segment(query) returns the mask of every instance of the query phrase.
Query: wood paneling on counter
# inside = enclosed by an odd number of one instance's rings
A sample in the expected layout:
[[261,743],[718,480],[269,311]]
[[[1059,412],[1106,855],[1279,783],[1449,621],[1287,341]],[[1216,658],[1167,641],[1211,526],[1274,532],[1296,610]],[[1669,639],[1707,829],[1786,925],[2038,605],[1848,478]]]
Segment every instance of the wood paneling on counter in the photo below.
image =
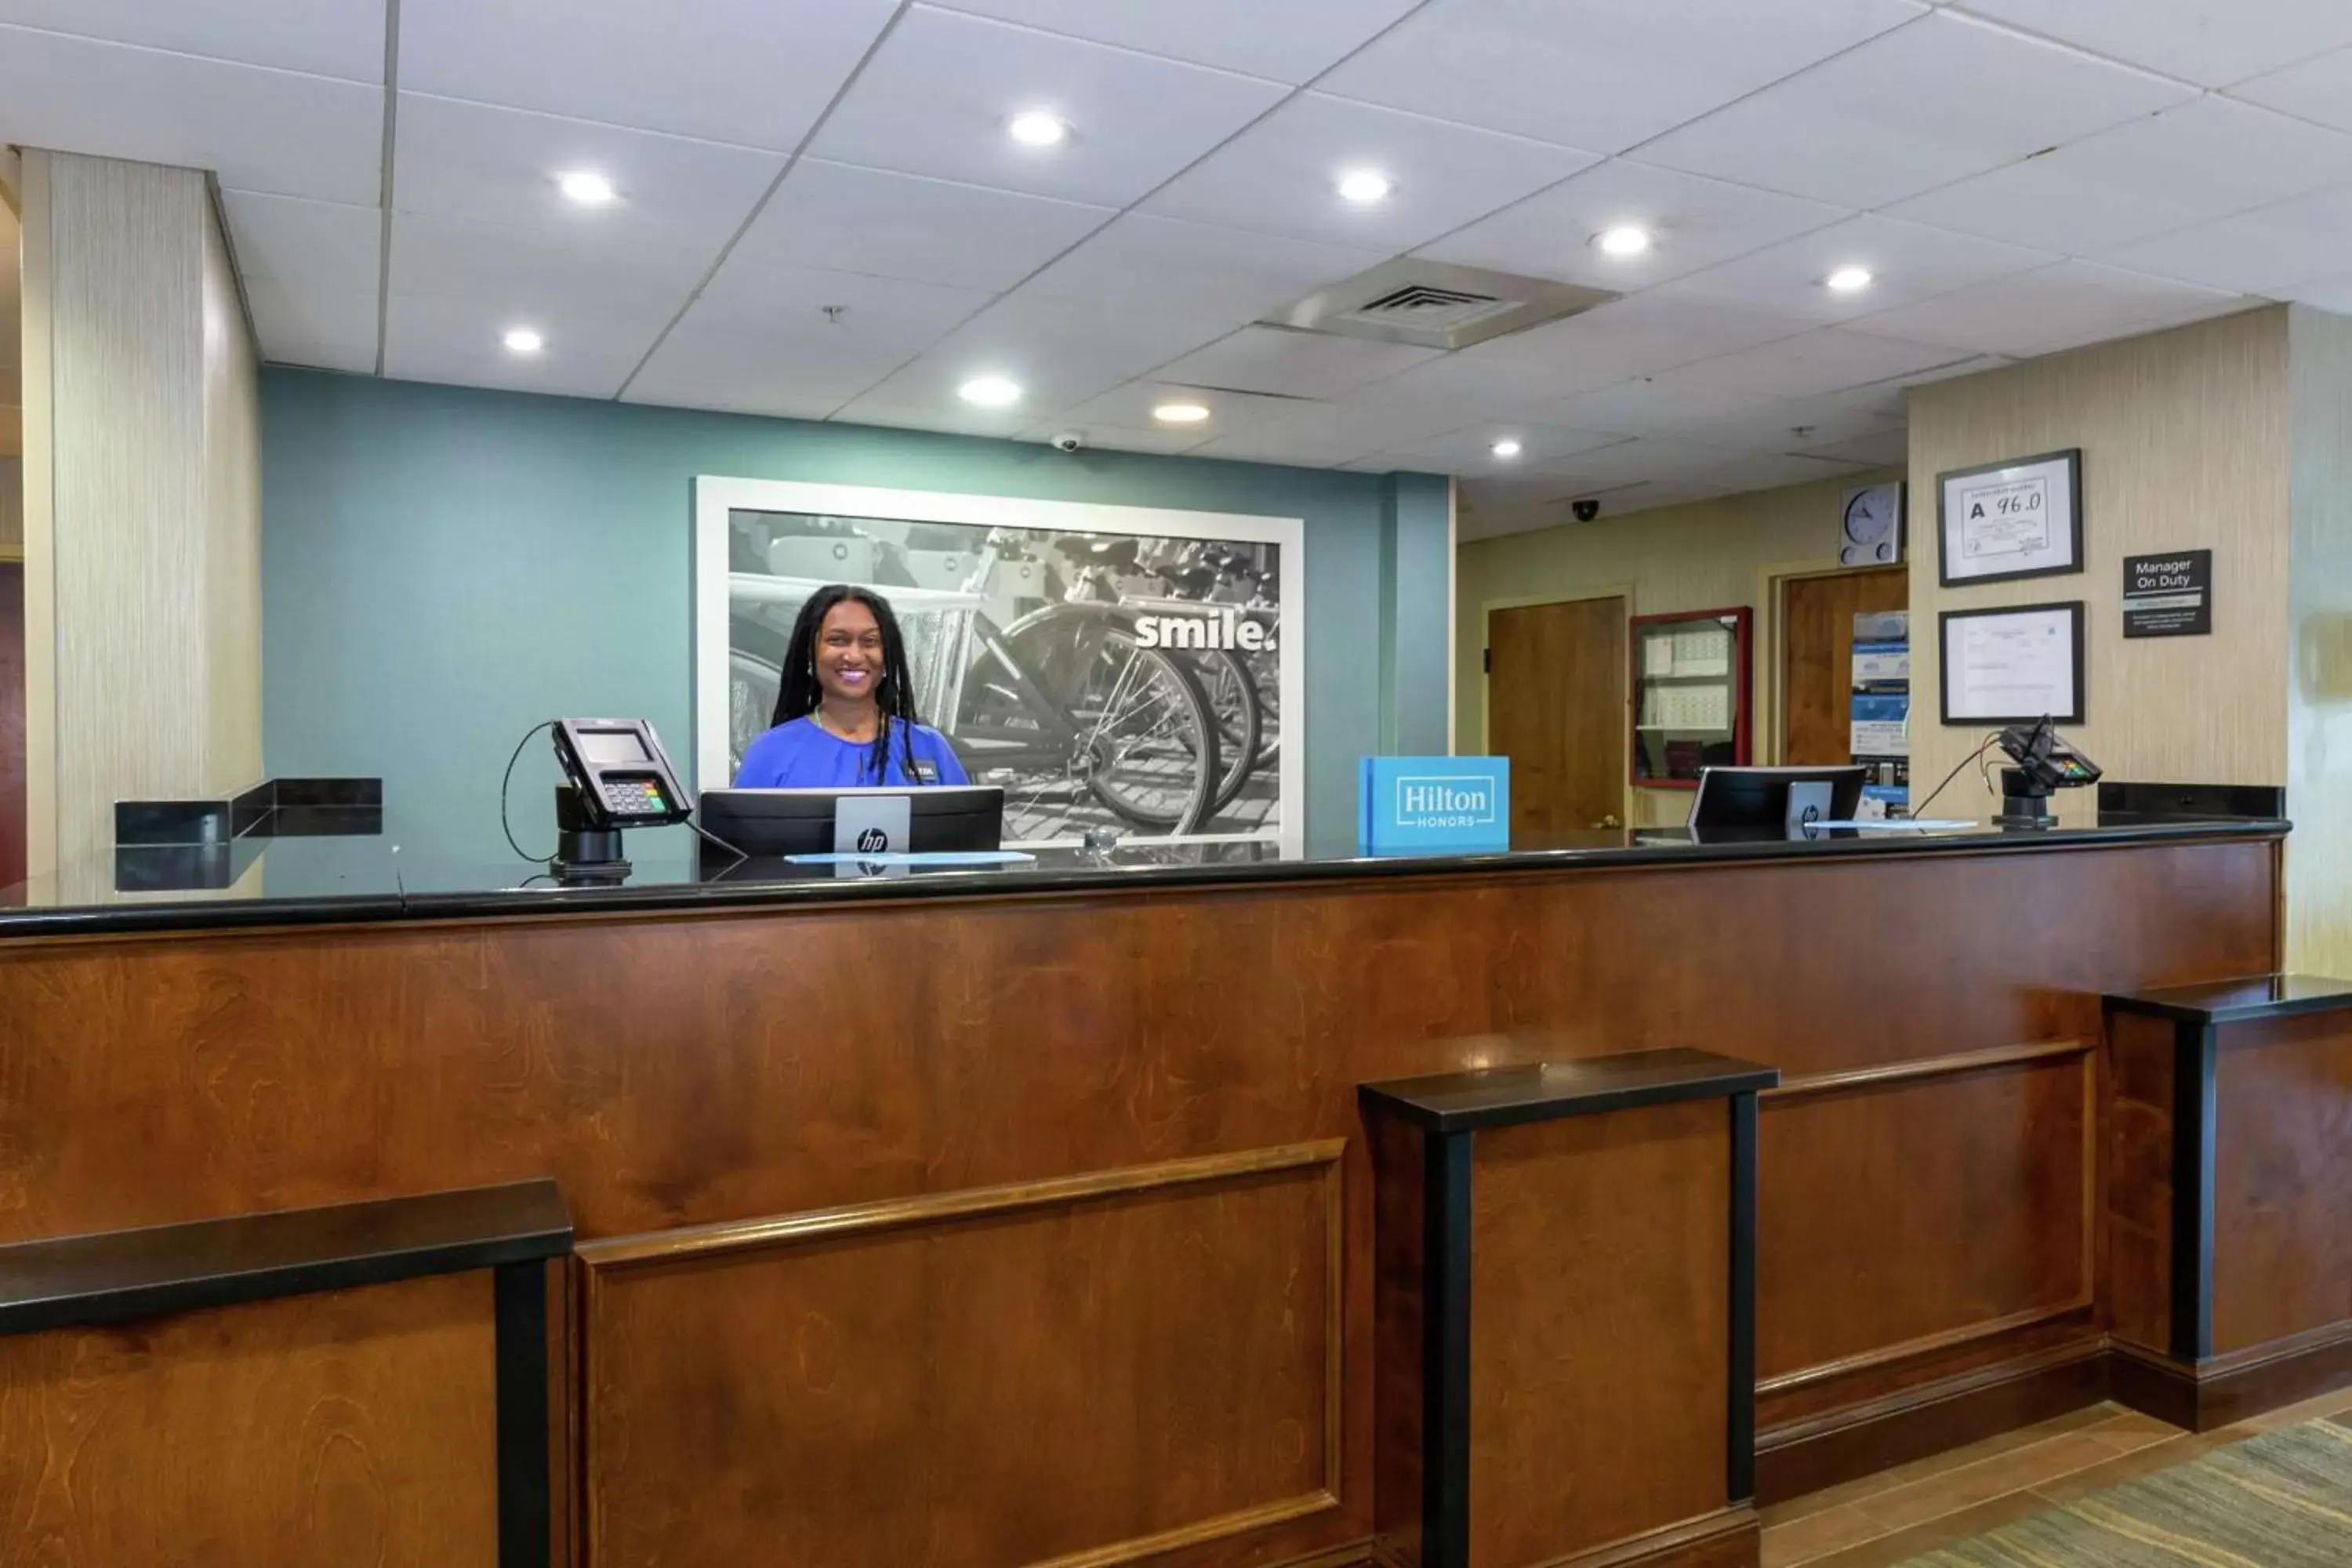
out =
[[[2268,970],[2274,955],[2274,842],[2244,841],[1500,874],[590,919],[0,945],[0,1239],[33,1237],[551,1175],[562,1184],[583,1241],[631,1236],[646,1260],[600,1272],[583,1336],[589,1363],[588,1495],[605,1563],[740,1564],[751,1521],[779,1541],[851,1531],[825,1562],[929,1562],[891,1532],[918,1517],[940,1554],[967,1536],[1024,1561],[1113,1562],[1158,1532],[1226,1529],[1240,1510],[1296,1513],[1155,1559],[1155,1565],[1285,1563],[1371,1535],[1372,1209],[1357,1084],[1503,1064],[1687,1045],[1780,1067],[1790,1079],[1915,1068],[1908,1079],[1793,1098],[1764,1112],[1759,1201],[1767,1371],[1785,1373],[2063,1302],[2081,1288],[2084,1106],[2078,1042],[2098,1037],[2102,993]],[[1807,1384],[1785,1402],[1830,1425],[1950,1374],[2051,1350],[2043,1327]],[[1085,1197],[1056,1183],[1344,1139],[1340,1162]],[[1327,1233],[1336,1171],[1342,1230],[1338,1475],[1328,1471]],[[793,1239],[814,1212],[874,1205],[931,1221]],[[949,1215],[978,1192],[1044,1183],[1054,1200]],[[775,1220],[698,1257],[690,1227]],[[835,1402],[821,1443],[793,1405],[820,1394]],[[1949,1294],[1942,1302],[1882,1274],[1891,1258]],[[790,1485],[786,1452],[831,1481]]]
[[2217,1134],[2214,1152],[2213,1347],[2217,1356],[2352,1322],[2352,1014],[2337,1013],[2231,1026],[2223,1032],[2216,1063]]
[[[1912,495],[1912,776],[1916,792],[1929,790],[1980,742],[1983,730],[1939,724],[1939,611],[2083,599],[2085,603],[2086,721],[2065,731],[2117,781],[2274,784],[2286,782],[2287,699],[2282,678],[2282,631],[2288,612],[2289,365],[2287,309],[2273,307],[1912,389],[1909,408]],[[1937,474],[2074,447],[2082,450],[2084,563],[2080,574],[1941,588],[1936,550]],[[2199,548],[2214,550],[2213,636],[2127,640],[2121,636],[2122,557]],[[1982,817],[1995,809],[1980,785],[1963,773],[1944,795],[1938,810]],[[2062,820],[2092,821],[2094,792],[2077,789],[2055,797]]]
[[1470,1483],[1472,1568],[1525,1568],[1634,1536],[1655,1523],[1718,1513],[1726,1505],[1727,1360],[1691,1350],[1728,1342],[1730,1152],[1724,1100],[1706,1100],[1480,1132],[1474,1155]]
[[1338,1142],[1131,1171],[583,1250],[590,1560],[600,1565],[780,1562],[878,1568],[990,1568],[1012,1563],[1095,1568],[1249,1533],[1338,1507],[1341,1356],[1341,1208]]
[[492,1280],[482,1271],[202,1312],[121,1328],[0,1337],[0,1562],[75,1568],[172,1568],[235,1563],[240,1568],[318,1568],[330,1563],[389,1568],[496,1568]]

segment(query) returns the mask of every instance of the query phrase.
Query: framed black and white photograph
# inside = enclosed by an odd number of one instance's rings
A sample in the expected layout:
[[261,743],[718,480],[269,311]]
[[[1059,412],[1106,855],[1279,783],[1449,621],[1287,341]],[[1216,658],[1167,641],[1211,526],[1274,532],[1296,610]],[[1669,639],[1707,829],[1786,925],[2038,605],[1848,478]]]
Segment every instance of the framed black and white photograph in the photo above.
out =
[[696,750],[700,778],[731,780],[751,742],[777,722],[782,657],[802,604],[830,582],[868,587],[887,598],[903,629],[919,719],[938,728],[974,783],[1005,789],[1004,842],[1029,847],[1077,844],[1089,830],[1109,829],[1131,838],[1213,842],[1268,839],[1292,856],[1303,851],[1304,525],[1302,520],[709,476],[695,482]]
[[2084,570],[2080,449],[2067,450],[1943,473],[1937,478],[1939,582],[1946,586],[2069,574]]
[[2065,724],[2084,722],[2084,605],[2074,602],[1942,612],[1939,617],[1941,722],[1948,726],[1991,726],[2038,722],[2044,718]]

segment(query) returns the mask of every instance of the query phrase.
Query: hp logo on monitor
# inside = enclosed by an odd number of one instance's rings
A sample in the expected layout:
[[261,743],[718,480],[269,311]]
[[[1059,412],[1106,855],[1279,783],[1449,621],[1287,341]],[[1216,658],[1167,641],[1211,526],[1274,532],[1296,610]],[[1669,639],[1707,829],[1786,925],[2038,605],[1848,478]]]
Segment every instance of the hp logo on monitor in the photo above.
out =
[[878,826],[868,826],[860,832],[856,840],[857,850],[866,853],[875,853],[886,851],[888,847],[889,838],[886,830]]

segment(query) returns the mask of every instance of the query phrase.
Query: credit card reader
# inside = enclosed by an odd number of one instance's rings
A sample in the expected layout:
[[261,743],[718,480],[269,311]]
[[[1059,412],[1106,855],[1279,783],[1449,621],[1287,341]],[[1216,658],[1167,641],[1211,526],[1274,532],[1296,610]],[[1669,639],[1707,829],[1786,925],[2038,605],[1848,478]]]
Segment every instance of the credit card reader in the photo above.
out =
[[565,718],[553,721],[554,749],[562,770],[577,793],[578,807],[584,826],[604,830],[671,825],[688,820],[692,805],[649,721],[640,719]]

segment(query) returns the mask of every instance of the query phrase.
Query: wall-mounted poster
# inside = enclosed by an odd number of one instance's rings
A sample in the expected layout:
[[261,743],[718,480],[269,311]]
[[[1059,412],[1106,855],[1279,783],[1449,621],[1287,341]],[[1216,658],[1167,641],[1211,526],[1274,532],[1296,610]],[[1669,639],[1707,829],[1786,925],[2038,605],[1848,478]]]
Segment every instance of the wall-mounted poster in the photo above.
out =
[[2080,449],[2072,449],[2017,460],[1943,473],[1938,476],[1939,576],[1943,586],[2074,573],[2083,570]]
[[1947,726],[2031,724],[2047,717],[2056,722],[2081,723],[2084,719],[2084,604],[2074,602],[1941,612],[1941,722]]
[[974,782],[1005,789],[1007,845],[1076,844],[1092,827],[1162,839],[1269,838],[1291,855],[1303,849],[1303,521],[1297,520],[704,476],[695,485],[695,756],[703,786],[731,780],[747,744],[774,722],[781,660],[799,608],[818,587],[838,582],[870,587],[889,601],[903,631],[919,718],[946,734]]

